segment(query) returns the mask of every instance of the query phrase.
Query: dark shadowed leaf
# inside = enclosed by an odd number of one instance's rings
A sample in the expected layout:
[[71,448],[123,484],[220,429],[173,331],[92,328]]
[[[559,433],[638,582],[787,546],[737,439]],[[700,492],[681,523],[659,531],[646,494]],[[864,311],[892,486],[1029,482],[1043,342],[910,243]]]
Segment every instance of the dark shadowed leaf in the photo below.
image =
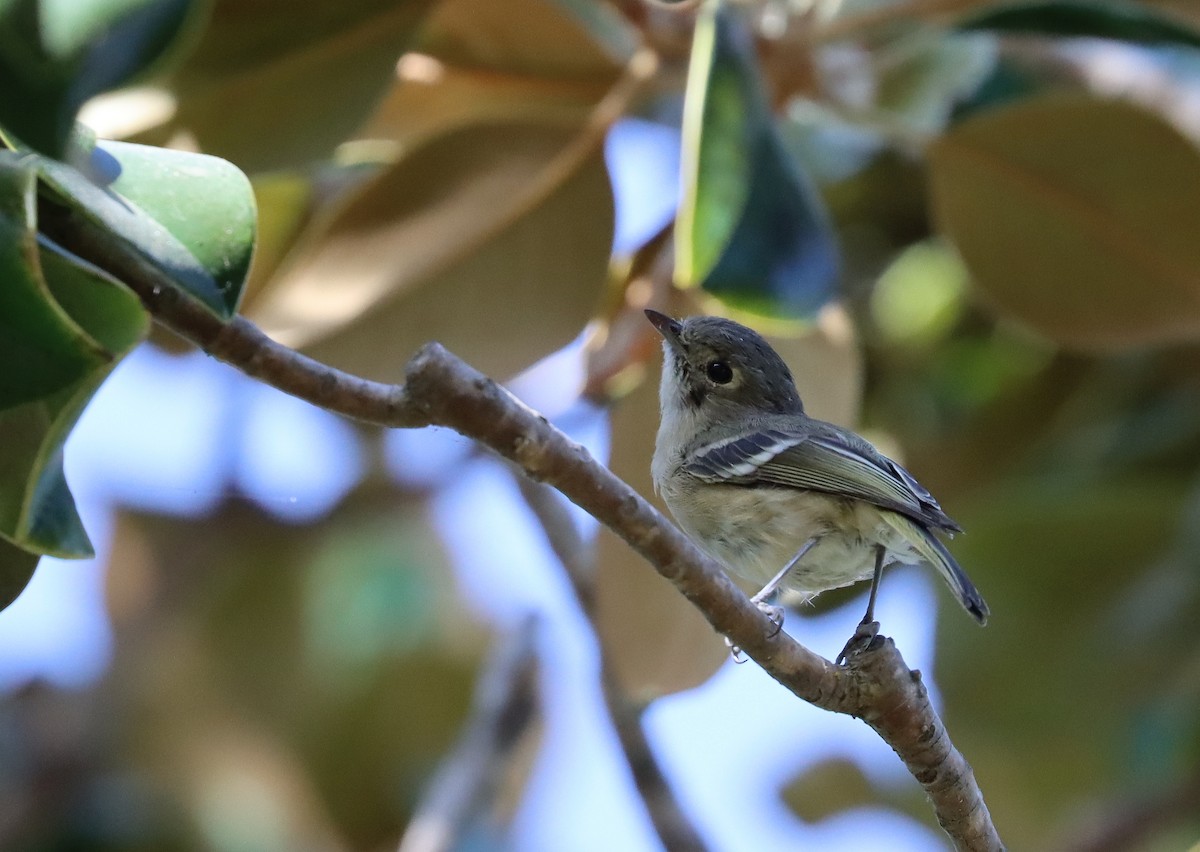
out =
[[106,353],[71,318],[48,291],[38,263],[35,198],[37,157],[0,151],[0,263],[4,284],[0,289],[0,359],[10,367],[0,374],[0,410],[59,390],[106,362]]
[[1087,348],[1112,348],[1190,338],[1200,332],[1200,243],[1196,239],[1196,198],[1200,196],[1200,151],[1163,120],[1128,103],[1063,96],[1047,96],[984,113],[958,125],[930,148],[932,203],[940,229],[956,244],[980,290],[998,307],[1062,344]]
[[0,76],[4,81],[4,97],[0,101],[0,124],[37,151],[55,158],[63,158],[79,107],[91,96],[125,83],[158,62],[197,21],[204,4],[190,0],[108,0],[104,2],[52,2],[48,0],[10,0],[0,5]]
[[41,557],[16,546],[0,536],[0,610],[4,609],[18,597],[31,579]]
[[838,250],[821,200],[781,144],[747,32],[739,19],[714,4],[705,4],[697,24],[684,109],[682,174],[683,197],[676,223],[676,281],[686,286],[699,286],[739,308],[765,314],[810,315],[830,297],[839,269]]
[[1142,5],[1118,0],[1094,0],[1087,2],[1057,0],[1057,2],[1036,2],[997,6],[968,17],[957,25],[960,29],[1042,34],[1060,37],[1083,37],[1102,38],[1154,45],[1174,44],[1200,48],[1200,33],[1182,21]]

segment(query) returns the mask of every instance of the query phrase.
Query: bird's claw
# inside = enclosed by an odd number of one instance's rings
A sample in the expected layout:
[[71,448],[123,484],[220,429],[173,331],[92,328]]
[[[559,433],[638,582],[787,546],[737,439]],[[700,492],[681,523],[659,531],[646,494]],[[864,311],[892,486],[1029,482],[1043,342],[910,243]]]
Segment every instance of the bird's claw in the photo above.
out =
[[840,666],[848,662],[849,658],[868,649],[879,632],[880,626],[878,621],[864,621],[859,623],[855,632],[847,642],[835,660],[835,664]]
[[773,623],[774,628],[769,635],[773,637],[778,634],[782,627],[784,620],[784,610],[781,606],[769,604],[763,601],[754,600],[755,606]]
[[[781,630],[784,619],[784,607],[770,604],[753,597],[752,601],[757,607],[772,623],[775,627],[768,636],[773,637]],[[738,664],[746,662],[747,658],[743,653],[741,648],[732,642],[729,638],[725,636],[725,642],[730,651],[733,661]]]

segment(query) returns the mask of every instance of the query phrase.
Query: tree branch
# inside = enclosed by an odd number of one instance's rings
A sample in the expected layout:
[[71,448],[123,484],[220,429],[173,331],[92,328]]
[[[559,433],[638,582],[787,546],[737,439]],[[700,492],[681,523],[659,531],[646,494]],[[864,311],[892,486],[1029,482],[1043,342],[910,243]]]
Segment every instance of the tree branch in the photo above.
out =
[[399,852],[443,852],[460,848],[462,839],[480,812],[495,796],[508,757],[534,717],[536,709],[536,618],[529,617],[493,656],[477,686],[471,718],[456,747],[443,762],[412,818],[399,845]]
[[[651,747],[642,724],[642,715],[629,699],[601,648],[600,657],[600,684],[604,701],[635,784],[658,836],[667,852],[705,852],[708,848],[682,809]],[[566,508],[547,487],[518,474],[518,484],[526,501],[541,525],[572,586],[579,604],[595,632],[594,603],[594,563]]]
[[65,248],[118,278],[133,290],[158,322],[248,375],[320,407],[367,422],[392,427],[443,425],[475,440],[516,464],[531,479],[548,483],[624,539],[700,610],[709,622],[795,695],[823,709],[862,718],[894,749],[931,799],[938,821],[960,850],[998,850],[1003,848],[969,764],[954,747],[917,673],[909,670],[891,640],[878,636],[869,649],[840,668],[800,645],[774,625],[728,578],[718,563],[700,551],[656,509],[569,438],[497,384],[433,342],[422,348],[407,365],[405,385],[392,386],[351,376],[277,344],[242,317],[223,323],[178,290],[171,279],[99,228],[66,209],[51,207],[41,215],[40,229]]

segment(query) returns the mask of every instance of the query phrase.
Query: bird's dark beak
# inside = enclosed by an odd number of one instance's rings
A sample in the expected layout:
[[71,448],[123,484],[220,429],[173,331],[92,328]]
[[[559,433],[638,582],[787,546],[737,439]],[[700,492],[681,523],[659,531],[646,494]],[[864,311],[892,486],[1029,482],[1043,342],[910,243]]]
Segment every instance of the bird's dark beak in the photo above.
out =
[[680,336],[682,329],[682,324],[669,316],[647,308],[644,312],[648,319],[671,346],[677,351],[682,352],[683,348]]

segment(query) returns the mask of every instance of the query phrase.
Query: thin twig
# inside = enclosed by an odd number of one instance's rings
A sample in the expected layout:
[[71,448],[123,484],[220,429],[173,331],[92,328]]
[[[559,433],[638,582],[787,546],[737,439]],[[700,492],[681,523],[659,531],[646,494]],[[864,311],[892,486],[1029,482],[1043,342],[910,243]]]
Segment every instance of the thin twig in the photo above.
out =
[[494,799],[510,754],[534,718],[536,709],[536,618],[531,616],[525,620],[492,657],[476,688],[473,710],[465,730],[454,749],[443,762],[412,818],[399,845],[399,852],[441,852],[461,848],[463,838],[482,809]]
[[[606,656],[601,651],[600,676],[603,697],[624,755],[636,786],[660,841],[668,852],[703,852],[708,848],[678,802],[645,734],[641,714],[625,693]],[[563,566],[579,603],[594,630],[594,578],[595,568],[592,551],[582,539],[568,511],[550,488],[519,474],[516,479],[524,497],[543,529],[554,552]]]
[[571,440],[497,384],[435,343],[426,345],[408,362],[404,386],[389,386],[342,373],[270,340],[250,322],[237,317],[224,324],[177,290],[172,280],[103,230],[66,209],[49,206],[39,214],[42,231],[71,252],[116,276],[138,295],[156,320],[206,351],[251,376],[320,407],[370,423],[398,427],[440,424],[482,443],[515,464],[530,478],[550,484],[621,537],[700,610],[709,622],[795,695],[821,708],[862,718],[894,749],[931,799],[938,821],[960,850],[997,850],[1003,848],[970,767],[951,741],[917,673],[909,670],[891,640],[879,636],[869,651],[853,657],[849,666],[840,668],[800,645],[777,627],[736,587],[715,561],[701,552],[653,506]]
[[1087,828],[1078,832],[1078,839],[1066,846],[1073,852],[1123,852],[1141,847],[1157,831],[1188,819],[1193,819],[1200,811],[1200,771],[1195,771],[1173,787],[1158,791],[1141,801],[1116,803],[1109,803],[1103,810],[1104,816],[1090,820]]

